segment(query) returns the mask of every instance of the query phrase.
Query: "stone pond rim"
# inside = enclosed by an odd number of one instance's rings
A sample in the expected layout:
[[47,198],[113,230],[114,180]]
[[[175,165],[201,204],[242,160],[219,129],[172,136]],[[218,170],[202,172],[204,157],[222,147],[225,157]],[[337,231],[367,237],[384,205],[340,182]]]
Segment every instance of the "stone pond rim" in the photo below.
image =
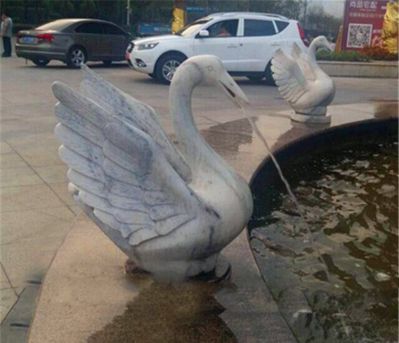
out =
[[344,77],[367,78],[389,78],[394,79],[398,78],[398,61],[383,61],[361,62],[335,61],[323,61],[321,60],[317,62],[321,68],[331,77]]

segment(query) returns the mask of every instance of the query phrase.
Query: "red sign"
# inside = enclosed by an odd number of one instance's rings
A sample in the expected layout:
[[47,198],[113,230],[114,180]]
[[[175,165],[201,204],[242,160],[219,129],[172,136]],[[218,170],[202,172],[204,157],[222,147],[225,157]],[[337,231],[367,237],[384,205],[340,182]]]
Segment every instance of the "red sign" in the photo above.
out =
[[366,46],[381,46],[381,35],[384,17],[386,10],[386,5],[389,0],[346,0],[344,19],[344,25],[342,47],[345,50],[353,50],[360,49]]

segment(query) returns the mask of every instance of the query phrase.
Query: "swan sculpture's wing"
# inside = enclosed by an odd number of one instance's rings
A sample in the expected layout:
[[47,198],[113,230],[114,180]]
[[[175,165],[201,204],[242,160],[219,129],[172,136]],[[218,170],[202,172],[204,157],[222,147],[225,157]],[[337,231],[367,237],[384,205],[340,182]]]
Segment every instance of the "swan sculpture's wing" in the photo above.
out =
[[204,220],[203,224],[216,225],[219,220],[217,213],[202,202],[191,190],[166,157],[163,150],[149,135],[122,116],[112,114],[110,106],[103,107],[89,98],[83,96],[62,83],[54,83],[53,91],[58,101],[55,112],[60,121],[56,126],[55,133],[62,143],[59,152],[62,160],[69,165],[68,178],[78,191],[76,195],[78,201],[92,209],[91,215],[107,226],[119,232],[126,240],[130,246],[136,246],[145,241],[168,234],[193,220]]
[[181,155],[171,143],[161,126],[156,113],[152,107],[142,102],[123,92],[101,77],[92,71],[87,66],[83,65],[82,69],[84,73],[84,78],[80,85],[80,89],[83,94],[105,109],[109,113],[120,117],[146,133],[162,148],[168,160],[183,179],[187,181],[191,180],[191,171]]
[[288,56],[279,48],[275,53],[272,60],[272,68],[273,76],[278,87],[281,95],[290,103],[294,103],[307,91],[308,87],[308,82],[302,70],[297,62]]
[[316,80],[316,75],[314,71],[317,66],[318,69],[318,67],[317,63],[316,63],[309,58],[309,55],[304,53],[298,45],[297,43],[293,43],[292,54],[293,59],[297,62],[303,73],[303,74],[308,81],[312,81]]

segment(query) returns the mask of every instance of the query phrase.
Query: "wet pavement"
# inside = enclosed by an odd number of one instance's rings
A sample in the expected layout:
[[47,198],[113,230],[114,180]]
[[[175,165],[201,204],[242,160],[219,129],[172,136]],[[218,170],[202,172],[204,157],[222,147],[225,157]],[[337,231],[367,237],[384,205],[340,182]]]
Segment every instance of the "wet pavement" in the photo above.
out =
[[[51,64],[48,68],[37,68],[21,59],[1,59],[1,179],[1,300],[2,338],[7,342],[22,342],[26,340],[28,330],[33,315],[37,290],[63,241],[68,244],[59,252],[46,282],[48,287],[44,289],[35,323],[40,327],[33,331],[32,342],[52,341],[42,339],[49,315],[55,320],[60,320],[59,334],[76,337],[76,342],[100,330],[125,308],[137,288],[124,278],[122,267],[125,257],[104,241],[99,230],[80,216],[78,223],[76,217],[80,212],[67,193],[65,173],[66,169],[57,156],[58,143],[52,133],[56,121],[53,112],[54,101],[50,87],[53,81],[60,80],[77,87],[81,77],[79,70],[71,70],[58,63]],[[208,142],[248,180],[266,153],[262,144],[253,134],[249,124],[240,111],[227,101],[223,93],[213,88],[202,87],[194,92],[193,108],[197,124]],[[337,89],[333,119],[339,118],[340,122],[382,116],[396,107],[397,93],[397,80],[384,80],[335,78]],[[271,145],[277,147],[294,138],[317,129],[293,126],[289,119],[288,107],[280,97],[276,88],[252,83],[243,78],[237,80],[252,103],[247,112],[255,118]],[[124,65],[118,65],[111,68],[96,67],[95,71],[129,94],[151,105],[157,110],[168,133],[172,132],[167,106],[168,87],[159,84],[146,76],[133,72]],[[233,273],[235,285],[242,293],[237,293],[230,299],[227,291],[218,295],[217,299],[225,307],[240,295],[247,304],[252,294],[243,285],[252,285],[255,293],[260,287],[264,306],[256,312],[246,309],[247,318],[261,314],[271,322],[276,321],[275,332],[279,332],[282,342],[289,341],[289,335],[284,337],[284,322],[280,322],[277,308],[267,290],[257,283],[257,267],[245,265],[253,263],[251,254],[246,252],[234,270],[248,269],[247,274]],[[245,235],[241,235],[226,251],[227,256],[237,251],[248,249]],[[232,315],[233,311],[227,311],[220,316],[233,327],[238,315]],[[80,322],[66,331],[68,319],[75,322],[79,318]],[[242,340],[245,330],[232,331]],[[55,310],[53,300],[66,305]],[[101,284],[104,292],[91,294]],[[95,242],[105,249],[101,255]],[[122,287],[124,291],[116,295],[117,287]],[[87,314],[79,317],[78,309]],[[243,319],[241,325],[246,326],[248,319]],[[49,307],[54,310],[45,315]],[[66,255],[75,259],[65,260]],[[85,286],[78,282],[74,278],[80,279]]]

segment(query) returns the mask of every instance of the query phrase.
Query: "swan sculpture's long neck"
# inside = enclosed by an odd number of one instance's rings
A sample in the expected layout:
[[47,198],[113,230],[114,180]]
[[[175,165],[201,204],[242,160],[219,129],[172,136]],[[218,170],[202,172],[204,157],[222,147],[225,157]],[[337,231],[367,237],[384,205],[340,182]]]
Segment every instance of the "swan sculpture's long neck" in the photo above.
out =
[[324,37],[316,37],[311,43],[309,47],[309,54],[311,58],[315,61],[316,61],[316,54],[318,49],[323,47],[328,49],[328,46],[326,46],[326,41]]
[[198,131],[193,118],[191,106],[191,99],[194,88],[200,84],[202,80],[202,72],[195,63],[184,63],[178,70],[174,77],[170,88],[169,97],[170,108],[173,119],[174,130],[179,144],[179,149],[190,167],[192,174],[191,184],[199,192],[211,189],[219,194],[208,192],[201,194],[205,197],[211,195],[212,200],[207,201],[215,201],[221,193],[220,190],[225,189],[224,185],[230,189],[247,209],[250,213],[252,210],[252,198],[251,193],[244,180],[237,175],[234,171],[207,143]]
[[310,45],[309,48],[309,56],[313,59],[311,60],[316,61],[316,56],[317,50],[319,47],[318,41],[315,38]]
[[170,88],[169,97],[170,110],[172,114],[175,133],[179,144],[179,148],[191,168],[193,174],[199,174],[201,170],[208,169],[217,169],[218,165],[225,163],[206,142],[199,132],[195,124],[192,113],[191,100],[194,88],[200,84],[202,79],[202,73],[195,63],[189,63],[181,66],[175,75]]

